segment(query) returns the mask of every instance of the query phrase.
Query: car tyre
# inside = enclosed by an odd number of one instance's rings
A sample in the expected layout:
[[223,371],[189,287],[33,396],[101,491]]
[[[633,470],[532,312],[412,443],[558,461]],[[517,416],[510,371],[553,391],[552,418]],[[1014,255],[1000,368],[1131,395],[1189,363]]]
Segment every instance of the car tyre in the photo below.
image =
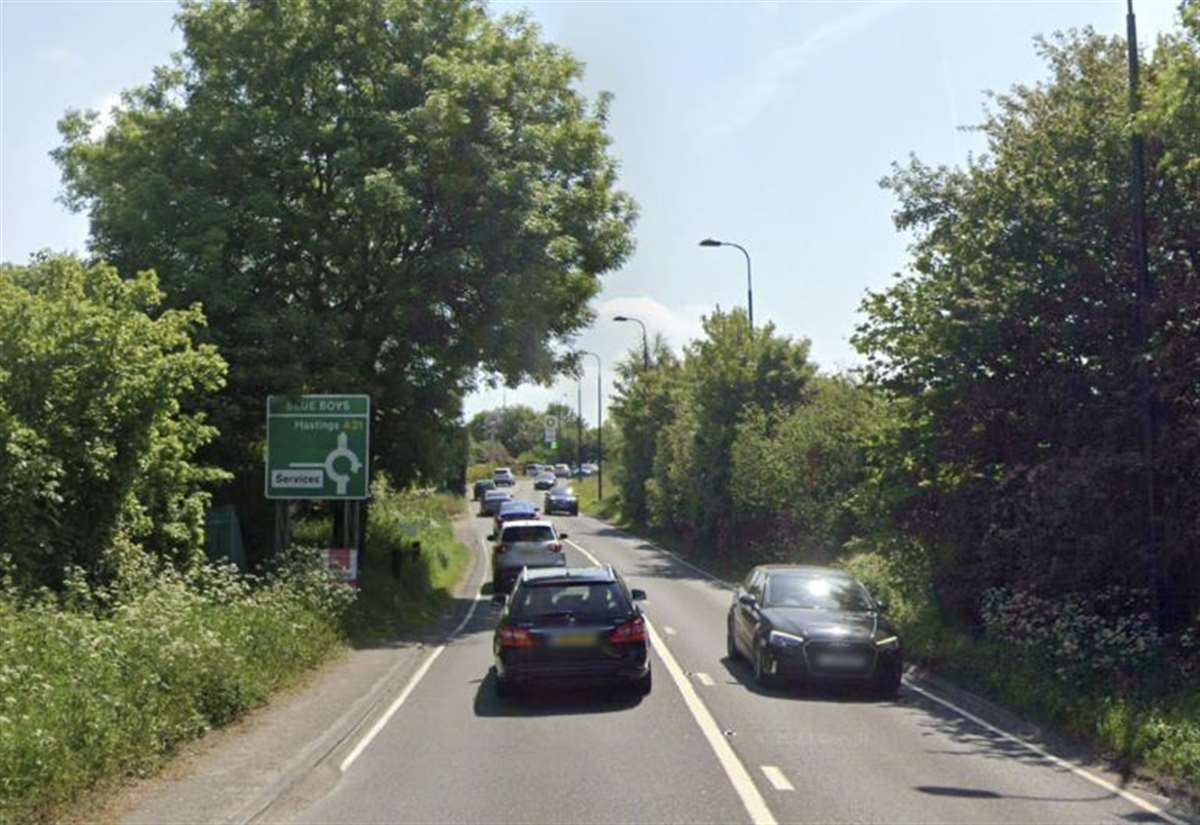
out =
[[737,647],[731,623],[727,622],[727,655],[730,660],[737,660],[742,658],[740,652]]
[[570,515],[578,517],[579,513],[578,506],[572,508]]
[[495,679],[495,690],[497,698],[504,701],[509,701],[518,697],[519,691],[516,686],[506,679],[502,679],[498,675]]
[[876,682],[876,692],[881,698],[888,699],[892,699],[897,696],[902,679],[902,667],[898,666],[882,669],[877,673]]
[[761,647],[755,650],[753,658],[754,678],[757,685],[761,687],[772,687],[775,683],[775,678],[766,667],[765,652]]
[[652,671],[648,669],[645,675],[639,678],[634,684],[634,694],[638,696],[646,696],[650,694],[652,689]]

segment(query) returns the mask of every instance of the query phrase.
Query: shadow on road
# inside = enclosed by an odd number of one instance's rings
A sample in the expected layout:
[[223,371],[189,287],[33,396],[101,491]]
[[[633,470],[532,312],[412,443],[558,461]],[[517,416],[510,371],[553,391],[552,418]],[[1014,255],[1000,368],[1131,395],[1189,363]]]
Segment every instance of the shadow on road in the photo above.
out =
[[630,691],[614,689],[566,688],[560,689],[540,688],[523,691],[518,697],[511,699],[501,699],[496,695],[494,671],[489,670],[486,676],[479,682],[474,702],[474,712],[476,716],[522,718],[554,716],[572,716],[616,712],[632,709],[641,703],[642,697]]
[[721,663],[728,675],[751,692],[766,697],[798,701],[815,701],[845,704],[871,704],[885,706],[904,704],[907,695],[904,691],[895,699],[883,699],[867,685],[833,685],[776,683],[769,686],[762,686],[756,682],[751,666],[742,658],[734,659],[726,656],[721,659]]
[[[914,790],[925,794],[934,796],[976,799],[1012,799],[1043,802],[1063,802],[1068,803],[1097,802],[1115,798],[1116,793],[1106,793],[1094,796],[1078,797],[1054,797],[1000,793],[986,789],[966,788],[946,786],[915,786]],[[1151,814],[1151,821],[1160,821]]]

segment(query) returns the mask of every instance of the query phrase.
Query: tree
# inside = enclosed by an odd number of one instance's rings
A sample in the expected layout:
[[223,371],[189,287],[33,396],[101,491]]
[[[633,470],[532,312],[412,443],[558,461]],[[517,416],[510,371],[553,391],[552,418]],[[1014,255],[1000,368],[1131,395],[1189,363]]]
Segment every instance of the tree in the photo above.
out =
[[[868,297],[855,343],[870,360],[869,376],[895,400],[904,421],[893,431],[896,464],[911,471],[900,517],[903,526],[942,556],[941,583],[952,605],[971,614],[984,587],[1002,584],[1050,594],[1107,583],[1147,586],[1147,567],[1141,563],[1140,456],[1138,447],[1132,241],[1126,43],[1083,30],[1037,43],[1052,72],[1049,81],[999,96],[980,129],[988,139],[988,153],[960,169],[930,168],[915,159],[882,182],[899,197],[896,226],[915,235],[911,268],[891,288]],[[1147,134],[1150,258],[1161,291],[1153,316],[1153,370],[1162,416],[1158,472],[1168,561],[1184,582],[1197,528],[1194,503],[1197,416],[1195,307],[1200,304],[1196,227],[1200,222],[1197,176],[1187,169],[1197,155],[1196,133],[1181,127],[1195,107],[1196,89],[1179,78],[1196,67],[1196,39],[1166,39],[1142,77],[1151,106],[1136,127]]]
[[491,19],[482,3],[453,0],[386,0],[352,4],[329,0],[278,0],[251,4],[185,2],[177,17],[185,45],[171,65],[157,69],[150,84],[125,92],[111,128],[99,139],[89,137],[96,113],[69,112],[60,123],[64,144],[53,154],[62,169],[67,204],[90,215],[92,250],[126,272],[155,267],[172,306],[202,304],[210,322],[208,336],[230,363],[230,388],[210,406],[225,437],[213,453],[242,476],[241,499],[258,501],[262,407],[268,392],[367,391],[374,401],[379,458],[398,481],[441,471],[426,464],[440,452],[427,444],[445,436],[460,413],[462,395],[482,373],[513,383],[529,378],[545,380],[564,365],[554,348],[590,321],[589,300],[599,289],[598,276],[619,266],[631,251],[635,204],[616,186],[617,166],[609,154],[607,95],[590,104],[575,90],[583,65],[564,50],[542,41],[537,27],[522,15]]
[[40,256],[28,266],[0,265],[0,482],[0,533],[8,538],[19,582],[27,586],[60,586],[67,565],[81,566],[94,583],[106,583],[120,572],[123,553],[142,550],[184,567],[202,557],[206,488],[226,475],[195,462],[195,453],[217,435],[201,416],[180,411],[221,386],[226,367],[212,346],[193,342],[205,319],[198,308],[161,311],[163,296],[152,271],[124,280],[108,265],[85,266],[70,256]]
[[672,393],[673,382],[678,380],[679,362],[660,334],[654,341],[652,367],[646,370],[641,349],[631,352],[616,365],[615,393],[610,408],[611,417],[620,429],[622,436],[620,458],[622,469],[620,483],[622,515],[636,523],[644,523],[651,518],[646,486],[654,474],[654,462],[660,434],[673,418]]

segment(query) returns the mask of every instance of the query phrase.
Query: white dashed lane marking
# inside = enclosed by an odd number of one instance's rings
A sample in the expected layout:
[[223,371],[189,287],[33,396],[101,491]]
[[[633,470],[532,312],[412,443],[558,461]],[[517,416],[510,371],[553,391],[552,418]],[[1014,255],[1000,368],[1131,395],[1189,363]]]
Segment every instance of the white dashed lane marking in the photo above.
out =
[[672,627],[668,626],[664,626],[663,630],[666,636],[675,636],[678,632]]
[[698,672],[695,675],[696,679],[703,685],[707,687],[715,686],[715,682],[711,676],[706,673]]
[[771,784],[776,790],[783,791],[795,791],[794,787],[778,767],[774,766],[761,766],[761,770]]

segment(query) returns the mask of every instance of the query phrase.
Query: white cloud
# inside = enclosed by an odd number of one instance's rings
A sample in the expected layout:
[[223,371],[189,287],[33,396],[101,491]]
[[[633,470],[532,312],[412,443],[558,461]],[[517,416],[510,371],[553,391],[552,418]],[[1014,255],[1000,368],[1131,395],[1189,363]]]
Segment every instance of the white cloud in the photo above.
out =
[[113,108],[121,104],[120,93],[114,92],[103,96],[89,107],[99,112],[99,116],[89,132],[89,138],[94,141],[100,139],[113,124],[114,120],[112,112]]
[[83,62],[82,58],[76,52],[61,46],[46,48],[39,51],[39,56],[47,62],[57,67],[66,68],[75,68],[81,66]]
[[706,118],[712,138],[725,138],[749,126],[776,100],[792,78],[815,57],[832,46],[867,28],[907,4],[907,0],[895,0],[891,2],[874,2],[860,6],[849,14],[818,26],[796,43],[778,48],[768,53],[751,67],[750,71],[730,86],[719,105],[710,107]]
[[609,322],[616,315],[632,316],[641,320],[646,326],[648,334],[652,340],[659,332],[668,340],[672,347],[677,349],[702,333],[700,316],[713,309],[707,305],[687,305],[674,309],[648,296],[621,296],[605,300],[596,305],[597,325]]

